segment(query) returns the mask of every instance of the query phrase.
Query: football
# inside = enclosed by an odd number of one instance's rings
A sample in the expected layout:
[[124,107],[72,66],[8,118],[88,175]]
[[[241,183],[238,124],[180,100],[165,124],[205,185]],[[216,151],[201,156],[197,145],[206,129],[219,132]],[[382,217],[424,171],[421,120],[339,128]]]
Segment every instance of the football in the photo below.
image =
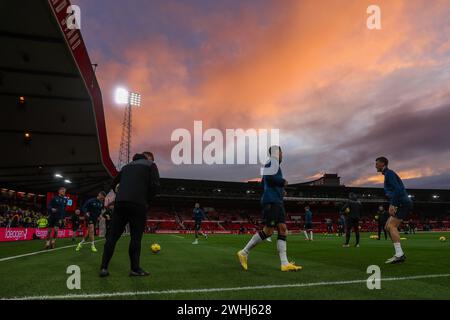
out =
[[445,242],[447,240],[446,237],[442,236],[438,239],[442,242]]
[[160,252],[161,248],[161,246],[159,244],[155,243],[151,245],[151,250],[153,254],[156,254]]

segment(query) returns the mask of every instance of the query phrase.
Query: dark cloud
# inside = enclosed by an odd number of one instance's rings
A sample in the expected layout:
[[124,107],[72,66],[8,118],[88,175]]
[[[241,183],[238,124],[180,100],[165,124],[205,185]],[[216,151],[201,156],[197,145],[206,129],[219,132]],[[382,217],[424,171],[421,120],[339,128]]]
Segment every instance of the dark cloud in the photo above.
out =
[[397,161],[409,161],[418,155],[427,157],[431,164],[434,161],[436,156],[450,151],[450,105],[446,105],[429,110],[409,111],[411,109],[407,104],[404,107],[378,117],[374,124],[359,136],[355,137],[344,143],[339,145],[336,149],[344,149],[351,153],[351,157],[337,166],[335,170],[340,170],[352,164],[374,160],[377,156],[384,155],[392,157]]

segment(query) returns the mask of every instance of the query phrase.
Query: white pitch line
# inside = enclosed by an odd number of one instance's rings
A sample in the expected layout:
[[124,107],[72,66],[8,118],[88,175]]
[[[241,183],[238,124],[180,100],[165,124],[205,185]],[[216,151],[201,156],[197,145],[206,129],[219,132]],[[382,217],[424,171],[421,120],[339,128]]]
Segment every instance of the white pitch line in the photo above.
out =
[[177,238],[182,239],[186,239],[184,237],[175,235],[173,235],[171,236]]
[[[158,295],[168,295],[188,293],[206,293],[219,292],[244,291],[266,289],[294,288],[339,285],[366,283],[367,279],[362,280],[356,280],[340,281],[326,282],[304,283],[293,284],[275,285],[250,286],[244,287],[220,288],[192,289],[180,289],[174,290],[152,291],[122,292],[87,294],[77,294],[57,295],[51,296],[47,295],[43,296],[32,296],[9,298],[2,298],[1,300],[52,300],[75,299],[88,299],[103,298],[120,297],[135,296]],[[426,279],[433,278],[450,277],[450,274],[436,274],[432,275],[421,275],[405,277],[394,277],[381,279],[381,281],[398,281],[407,280]]]
[[[74,245],[73,245],[55,248],[56,249],[43,250],[29,253],[20,255],[3,258],[0,259],[0,262],[2,262],[17,259],[24,257],[36,255],[44,253],[47,253],[56,251],[68,248],[76,247],[78,244]],[[101,239],[99,240],[94,241],[97,242],[105,241],[105,239]],[[85,243],[89,243],[91,242],[87,242]]]

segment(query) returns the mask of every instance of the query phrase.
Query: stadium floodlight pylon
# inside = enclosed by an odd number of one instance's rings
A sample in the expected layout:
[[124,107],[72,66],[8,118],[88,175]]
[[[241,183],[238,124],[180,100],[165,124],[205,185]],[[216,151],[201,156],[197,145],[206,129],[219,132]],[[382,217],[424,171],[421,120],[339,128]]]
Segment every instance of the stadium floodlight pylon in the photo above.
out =
[[141,107],[141,95],[137,93],[127,91],[126,89],[120,88],[116,90],[116,104],[126,104],[122,126],[122,131],[119,154],[118,165],[119,171],[122,167],[130,162],[131,151],[132,135],[132,107]]

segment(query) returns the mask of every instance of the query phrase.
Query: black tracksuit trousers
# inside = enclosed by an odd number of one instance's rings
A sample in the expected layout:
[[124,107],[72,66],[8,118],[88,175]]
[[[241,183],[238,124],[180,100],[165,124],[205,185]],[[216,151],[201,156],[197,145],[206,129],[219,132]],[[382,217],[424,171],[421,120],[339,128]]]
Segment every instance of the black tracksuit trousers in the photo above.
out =
[[129,254],[131,270],[136,271],[140,269],[141,240],[145,229],[147,217],[147,210],[144,206],[132,203],[124,202],[117,202],[115,205],[110,228],[106,241],[102,261],[101,269],[108,269],[109,264],[114,252],[116,244],[122,235],[124,231],[126,224],[129,223],[130,229],[130,235]]

